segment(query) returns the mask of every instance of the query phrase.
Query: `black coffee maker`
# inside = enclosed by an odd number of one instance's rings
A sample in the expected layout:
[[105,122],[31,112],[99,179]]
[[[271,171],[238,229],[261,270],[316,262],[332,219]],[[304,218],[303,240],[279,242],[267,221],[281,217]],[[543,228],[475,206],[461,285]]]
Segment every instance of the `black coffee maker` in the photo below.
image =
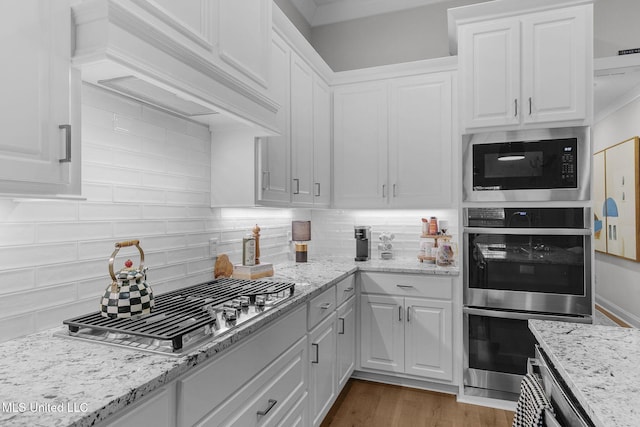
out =
[[371,227],[367,226],[354,226],[354,233],[356,241],[356,254],[355,261],[366,261],[370,259],[371,255]]

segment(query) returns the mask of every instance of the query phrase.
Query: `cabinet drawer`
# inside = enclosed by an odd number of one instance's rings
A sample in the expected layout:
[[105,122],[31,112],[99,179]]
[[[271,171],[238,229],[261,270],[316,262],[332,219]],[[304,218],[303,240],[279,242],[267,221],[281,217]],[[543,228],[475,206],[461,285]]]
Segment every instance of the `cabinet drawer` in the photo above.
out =
[[336,284],[337,298],[337,306],[339,306],[348,299],[355,294],[355,274],[351,274],[346,278],[342,280]]
[[[227,401],[210,413],[203,422],[196,424],[203,427],[226,426],[246,427],[274,425],[288,414],[297,401],[304,395],[306,388],[306,372],[305,368],[307,361],[306,352],[307,342],[306,338],[301,340],[270,365],[263,370],[236,393],[230,396]],[[223,384],[211,386],[224,388]]]
[[312,299],[309,303],[308,318],[308,329],[310,330],[316,326],[321,321],[330,314],[333,313],[336,307],[336,287],[332,286],[321,294]]
[[361,272],[360,275],[362,293],[375,293],[406,296],[416,296],[449,300],[452,298],[452,279],[448,277],[435,276],[431,275]]
[[218,358],[184,378],[179,380],[178,427],[184,427],[191,426],[224,401],[241,387],[253,378],[270,363],[302,337],[305,333],[306,307],[302,307],[282,319],[258,332],[245,343],[240,344]]

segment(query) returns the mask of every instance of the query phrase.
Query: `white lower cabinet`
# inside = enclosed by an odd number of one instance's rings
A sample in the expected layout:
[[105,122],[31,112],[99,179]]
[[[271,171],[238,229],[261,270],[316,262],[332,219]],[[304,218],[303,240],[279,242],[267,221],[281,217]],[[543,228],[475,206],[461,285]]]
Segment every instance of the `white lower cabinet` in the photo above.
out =
[[453,377],[453,336],[452,323],[451,280],[446,278],[430,278],[424,276],[362,273],[362,294],[360,298],[361,354],[360,364],[363,369],[367,369],[404,374],[442,381],[451,381]]
[[355,353],[356,331],[356,298],[353,296],[338,308],[337,313],[337,324],[336,328],[337,338],[337,383],[338,391],[342,389],[350,377],[355,367]]
[[200,426],[257,426],[276,425],[289,415],[306,391],[307,348],[306,327],[306,306],[265,328],[254,337],[211,362],[178,380],[177,427]]
[[176,384],[174,382],[153,392],[150,396],[143,398],[141,402],[135,404],[132,408],[114,416],[102,425],[106,427],[137,427],[147,425],[157,427],[171,427],[175,426],[175,418],[176,410],[175,406],[176,396]]
[[337,390],[336,385],[336,316],[335,311],[309,333],[310,352],[309,357],[310,362],[309,366],[309,384],[310,402],[311,425],[316,426],[320,424],[332,405],[336,397]]

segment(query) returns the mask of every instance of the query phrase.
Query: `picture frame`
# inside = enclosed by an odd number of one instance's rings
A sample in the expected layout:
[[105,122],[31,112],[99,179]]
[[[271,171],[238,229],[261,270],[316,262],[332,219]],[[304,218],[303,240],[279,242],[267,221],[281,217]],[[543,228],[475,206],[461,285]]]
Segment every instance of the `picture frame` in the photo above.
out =
[[593,159],[593,181],[594,249],[599,252],[640,263],[640,239],[638,235],[638,227],[640,223],[640,198],[638,194],[640,182],[639,158],[640,154],[640,137],[635,136],[595,153]]

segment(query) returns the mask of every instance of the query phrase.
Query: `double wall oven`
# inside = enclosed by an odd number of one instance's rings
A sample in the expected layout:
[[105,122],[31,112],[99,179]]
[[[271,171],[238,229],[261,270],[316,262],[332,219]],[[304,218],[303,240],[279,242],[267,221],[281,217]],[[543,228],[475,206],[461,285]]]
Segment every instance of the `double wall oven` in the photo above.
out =
[[464,201],[468,202],[463,210],[464,289],[463,293],[464,375],[465,394],[512,399],[517,398],[522,377],[527,371],[527,360],[534,356],[535,340],[528,328],[528,319],[542,319],[592,323],[592,265],[591,209],[587,206],[589,195],[589,150],[588,128],[569,128],[541,135],[542,131],[477,135],[467,138],[465,148]]

